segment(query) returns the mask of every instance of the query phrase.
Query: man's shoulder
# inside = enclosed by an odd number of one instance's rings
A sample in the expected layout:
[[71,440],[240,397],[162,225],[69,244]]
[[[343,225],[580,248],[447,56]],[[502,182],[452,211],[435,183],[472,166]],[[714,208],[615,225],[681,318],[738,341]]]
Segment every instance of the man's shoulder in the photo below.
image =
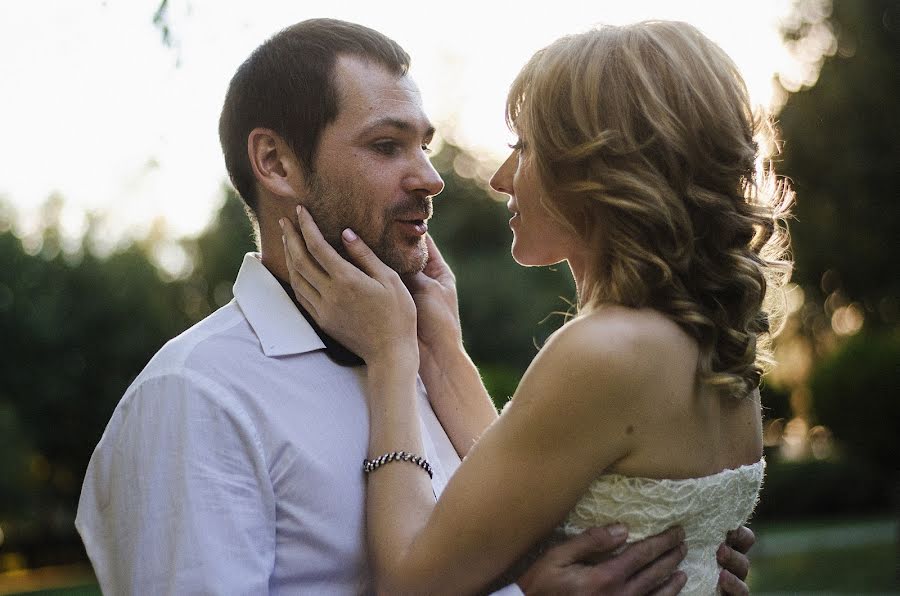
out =
[[211,364],[222,360],[240,359],[259,351],[259,343],[236,301],[231,301],[163,345],[148,363],[132,384],[132,388],[151,378],[163,375],[186,376],[202,375]]
[[[129,427],[132,434],[139,427],[144,432],[161,432],[160,421],[173,418],[205,420],[227,412],[231,419],[252,426],[239,392],[235,391],[235,380],[246,373],[241,364],[247,362],[254,349],[259,352],[259,343],[237,304],[233,300],[169,341],[158,351],[125,391],[110,419],[100,446],[111,441],[116,445],[120,442],[124,428]],[[182,425],[184,430],[191,425]]]

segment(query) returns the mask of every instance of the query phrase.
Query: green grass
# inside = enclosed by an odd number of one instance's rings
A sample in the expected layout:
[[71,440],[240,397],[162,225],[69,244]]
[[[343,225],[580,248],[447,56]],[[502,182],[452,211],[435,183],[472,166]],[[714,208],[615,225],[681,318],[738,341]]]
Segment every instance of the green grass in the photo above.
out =
[[[754,524],[753,529],[757,536],[757,544],[751,552],[751,570],[748,582],[752,594],[794,594],[815,592],[834,594],[860,594],[875,593],[900,595],[900,546],[897,542],[899,525],[896,519],[882,517],[851,520],[802,521],[776,524]],[[100,589],[94,584],[84,584],[83,578],[78,584],[71,587],[20,593],[21,596],[100,596]]]
[[896,546],[888,544],[845,549],[808,552],[753,559],[748,583],[752,593],[773,592],[821,591],[851,593],[879,592],[900,592],[897,579],[898,567]]
[[757,545],[751,552],[751,570],[748,582],[752,593],[782,593],[821,592],[853,594],[878,593],[900,594],[900,547],[897,542],[898,524],[896,519],[882,517],[849,520],[805,521],[754,526],[757,537]]
[[102,596],[98,585],[93,584],[46,590],[42,590],[22,593],[16,596]]

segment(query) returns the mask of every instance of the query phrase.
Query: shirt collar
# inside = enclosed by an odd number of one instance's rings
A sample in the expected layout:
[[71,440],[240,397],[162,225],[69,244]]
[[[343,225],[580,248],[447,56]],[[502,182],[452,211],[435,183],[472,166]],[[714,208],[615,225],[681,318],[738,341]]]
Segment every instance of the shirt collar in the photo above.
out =
[[315,331],[297,309],[278,281],[261,262],[259,253],[246,253],[233,288],[235,299],[258,338],[265,355],[269,357],[293,355],[324,349],[325,345]]
[[262,264],[258,253],[247,253],[234,286],[234,294],[237,302],[260,341],[264,353],[269,357],[290,355],[323,349],[334,362],[342,366],[359,366],[365,364],[361,358],[324,332],[298,302],[289,284],[277,278]]
[[364,360],[328,334],[319,326],[313,317],[309,314],[296,297],[293,289],[290,284],[278,278],[276,278],[284,291],[294,303],[297,309],[321,340],[325,346],[325,350],[329,357],[336,363],[343,366],[359,366],[364,364]]

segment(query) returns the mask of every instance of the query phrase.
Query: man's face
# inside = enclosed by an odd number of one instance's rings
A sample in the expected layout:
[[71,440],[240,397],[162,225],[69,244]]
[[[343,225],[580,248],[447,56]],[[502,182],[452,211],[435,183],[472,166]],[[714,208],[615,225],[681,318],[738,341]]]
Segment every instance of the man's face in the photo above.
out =
[[428,147],[434,131],[422,108],[419,91],[409,76],[397,77],[376,63],[367,63],[355,57],[340,57],[334,70],[339,99],[338,118],[323,130],[314,163],[315,174],[308,184],[306,205],[327,240],[346,257],[340,237],[341,231],[347,227],[353,229],[386,264],[400,273],[420,272],[428,258],[424,237],[432,210],[431,197],[443,190],[443,182],[430,163]]

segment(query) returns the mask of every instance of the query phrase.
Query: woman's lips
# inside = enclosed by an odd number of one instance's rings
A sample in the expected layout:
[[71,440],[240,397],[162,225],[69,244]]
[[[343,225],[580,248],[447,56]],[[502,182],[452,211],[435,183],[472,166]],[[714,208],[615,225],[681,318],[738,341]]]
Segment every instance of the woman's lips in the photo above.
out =
[[507,203],[507,207],[510,212],[512,216],[509,221],[509,225],[512,226],[514,222],[518,222],[519,213],[516,205],[512,198]]

